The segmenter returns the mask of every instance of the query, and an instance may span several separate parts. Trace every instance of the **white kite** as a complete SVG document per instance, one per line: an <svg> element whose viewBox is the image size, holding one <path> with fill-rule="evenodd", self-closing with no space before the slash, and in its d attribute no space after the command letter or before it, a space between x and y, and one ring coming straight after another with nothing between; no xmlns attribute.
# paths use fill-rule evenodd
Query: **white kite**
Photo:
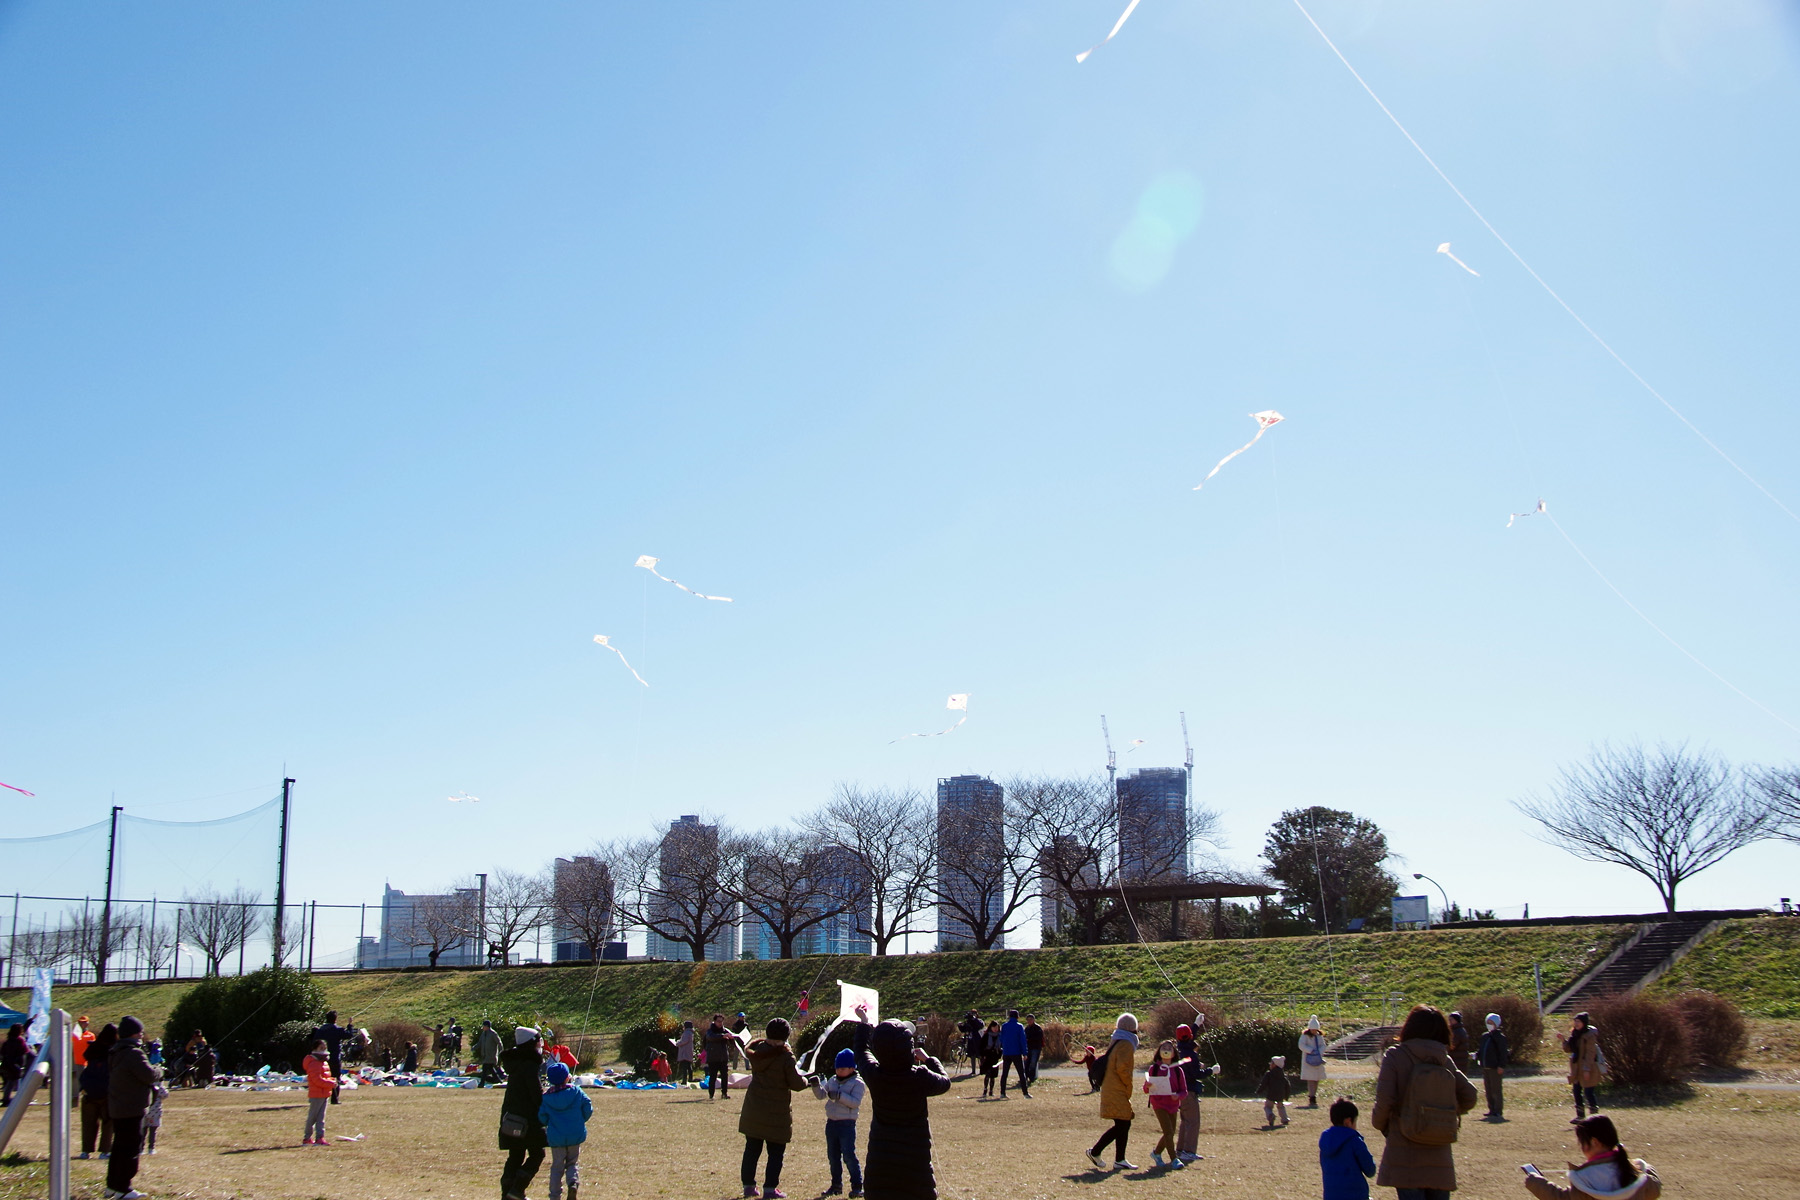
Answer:
<svg viewBox="0 0 1800 1200"><path fill-rule="evenodd" d="M1130 743L1130 747L1127 751L1128 754L1147 743L1145 739L1133 739Z"/></svg>
<svg viewBox="0 0 1800 1200"><path fill-rule="evenodd" d="M1201 490L1205 482L1209 481L1231 460L1251 448L1269 428L1285 419L1282 414L1273 410L1266 410L1249 415L1259 424L1258 432L1248 443L1224 457L1212 470L1204 480L1192 490Z"/></svg>
<svg viewBox="0 0 1800 1200"><path fill-rule="evenodd" d="M607 635L594 635L594 642L608 649L617 655L620 660L640 683L647 687L651 686L631 666L623 654L618 648L611 645Z"/></svg>
<svg viewBox="0 0 1800 1200"><path fill-rule="evenodd" d="M706 595L689 588L677 581L660 574L655 568L661 559L647 555L640 555L634 565L645 569L658 578L670 583L681 590L704 600L710 600L726 602L733 602L731 597Z"/></svg>
<svg viewBox="0 0 1800 1200"><path fill-rule="evenodd" d="M894 744L898 741L916 737L932 737L946 735L962 725L967 720L969 694L954 694L949 696L946 705L947 710L960 711L964 714L958 721L945 729L929 733L910 734L893 740L888 744Z"/></svg>
<svg viewBox="0 0 1800 1200"><path fill-rule="evenodd" d="M1547 506L1544 500L1540 499L1534 508L1522 513L1510 513L1506 528L1511 528L1517 520L1526 518L1532 515L1543 514L1547 512Z"/></svg>
<svg viewBox="0 0 1800 1200"><path fill-rule="evenodd" d="M468 802L469 803L479 803L481 798L472 796L463 791L447 797L448 801L454 803Z"/></svg>
<svg viewBox="0 0 1800 1200"><path fill-rule="evenodd" d="M1077 55L1076 60L1078 64L1082 63L1096 50L1114 38L1138 5L1139 0L1130 0L1128 5L1108 34L1102 41Z"/></svg>
<svg viewBox="0 0 1800 1200"><path fill-rule="evenodd" d="M856 1011L857 1005L866 1005L869 1022L876 1025L880 1023L879 994L877 990L837 980L840 990L840 1012L827 1028L801 1062L801 1071L810 1073L818 1054L839 1024L860 1020Z"/></svg>
<svg viewBox="0 0 1800 1200"><path fill-rule="evenodd" d="M1472 276L1479 277L1479 273L1472 268L1451 252L1450 243L1446 242L1437 246L1437 252L1444 255Z"/></svg>

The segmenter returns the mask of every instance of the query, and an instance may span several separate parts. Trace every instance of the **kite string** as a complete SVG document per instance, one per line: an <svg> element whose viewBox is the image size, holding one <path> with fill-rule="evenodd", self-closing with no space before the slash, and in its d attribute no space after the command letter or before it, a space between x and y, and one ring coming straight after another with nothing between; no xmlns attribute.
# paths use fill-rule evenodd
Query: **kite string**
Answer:
<svg viewBox="0 0 1800 1200"><path fill-rule="evenodd" d="M1708 447L1793 520L1800 524L1800 514L1791 509L1695 425L1633 367L1551 287L1489 221L1435 161L1349 61L1300 0L1292 1L1336 57L1428 165L1489 233L1531 277L1611 358Z"/></svg>
<svg viewBox="0 0 1800 1200"><path fill-rule="evenodd" d="M1737 686L1690 651L1667 632L1626 596L1604 573L1570 536L1547 508L1543 513L1571 548L1616 596L1653 630L1692 662L1739 696L1793 732L1800 733L1800 728Z"/></svg>

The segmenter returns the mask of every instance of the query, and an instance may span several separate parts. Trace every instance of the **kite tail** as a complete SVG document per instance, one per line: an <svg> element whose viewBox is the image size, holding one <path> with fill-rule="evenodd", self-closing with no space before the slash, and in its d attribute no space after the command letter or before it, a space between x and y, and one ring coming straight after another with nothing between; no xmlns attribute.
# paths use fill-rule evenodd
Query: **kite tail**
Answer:
<svg viewBox="0 0 1800 1200"><path fill-rule="evenodd" d="M1191 490L1201 490L1205 482L1209 481L1220 472L1223 466L1255 445L1260 438L1271 426L1265 425L1259 429L1256 435L1246 444L1223 458L1204 479L1201 485L1197 485Z"/></svg>
<svg viewBox="0 0 1800 1200"><path fill-rule="evenodd" d="M1105 38L1076 56L1077 64L1083 63L1096 50L1110 41L1115 37L1137 6L1140 0L1130 0L1129 4Z"/></svg>

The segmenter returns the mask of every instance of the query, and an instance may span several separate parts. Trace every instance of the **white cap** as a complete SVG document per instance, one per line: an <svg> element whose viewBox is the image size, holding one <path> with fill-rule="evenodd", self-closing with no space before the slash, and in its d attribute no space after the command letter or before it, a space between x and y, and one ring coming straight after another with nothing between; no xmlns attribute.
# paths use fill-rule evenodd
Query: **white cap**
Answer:
<svg viewBox="0 0 1800 1200"><path fill-rule="evenodd" d="M535 1040L539 1037L539 1030L526 1026L518 1026L515 1030L515 1045L524 1045Z"/></svg>

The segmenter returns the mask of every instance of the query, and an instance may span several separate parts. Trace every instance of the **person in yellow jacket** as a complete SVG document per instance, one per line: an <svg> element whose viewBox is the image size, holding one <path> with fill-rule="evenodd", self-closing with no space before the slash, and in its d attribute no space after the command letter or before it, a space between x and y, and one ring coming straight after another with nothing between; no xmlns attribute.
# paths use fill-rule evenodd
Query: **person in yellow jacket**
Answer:
<svg viewBox="0 0 1800 1200"><path fill-rule="evenodd" d="M1110 1143L1114 1148L1113 1169L1136 1170L1126 1157L1131 1123L1135 1115L1131 1102L1135 1057L1138 1046L1137 1019L1127 1011L1119 1016L1105 1058L1105 1070L1100 1090L1101 1117L1112 1120L1112 1126L1094 1145L1087 1155L1094 1168L1103 1171L1107 1168L1100 1152Z"/></svg>

